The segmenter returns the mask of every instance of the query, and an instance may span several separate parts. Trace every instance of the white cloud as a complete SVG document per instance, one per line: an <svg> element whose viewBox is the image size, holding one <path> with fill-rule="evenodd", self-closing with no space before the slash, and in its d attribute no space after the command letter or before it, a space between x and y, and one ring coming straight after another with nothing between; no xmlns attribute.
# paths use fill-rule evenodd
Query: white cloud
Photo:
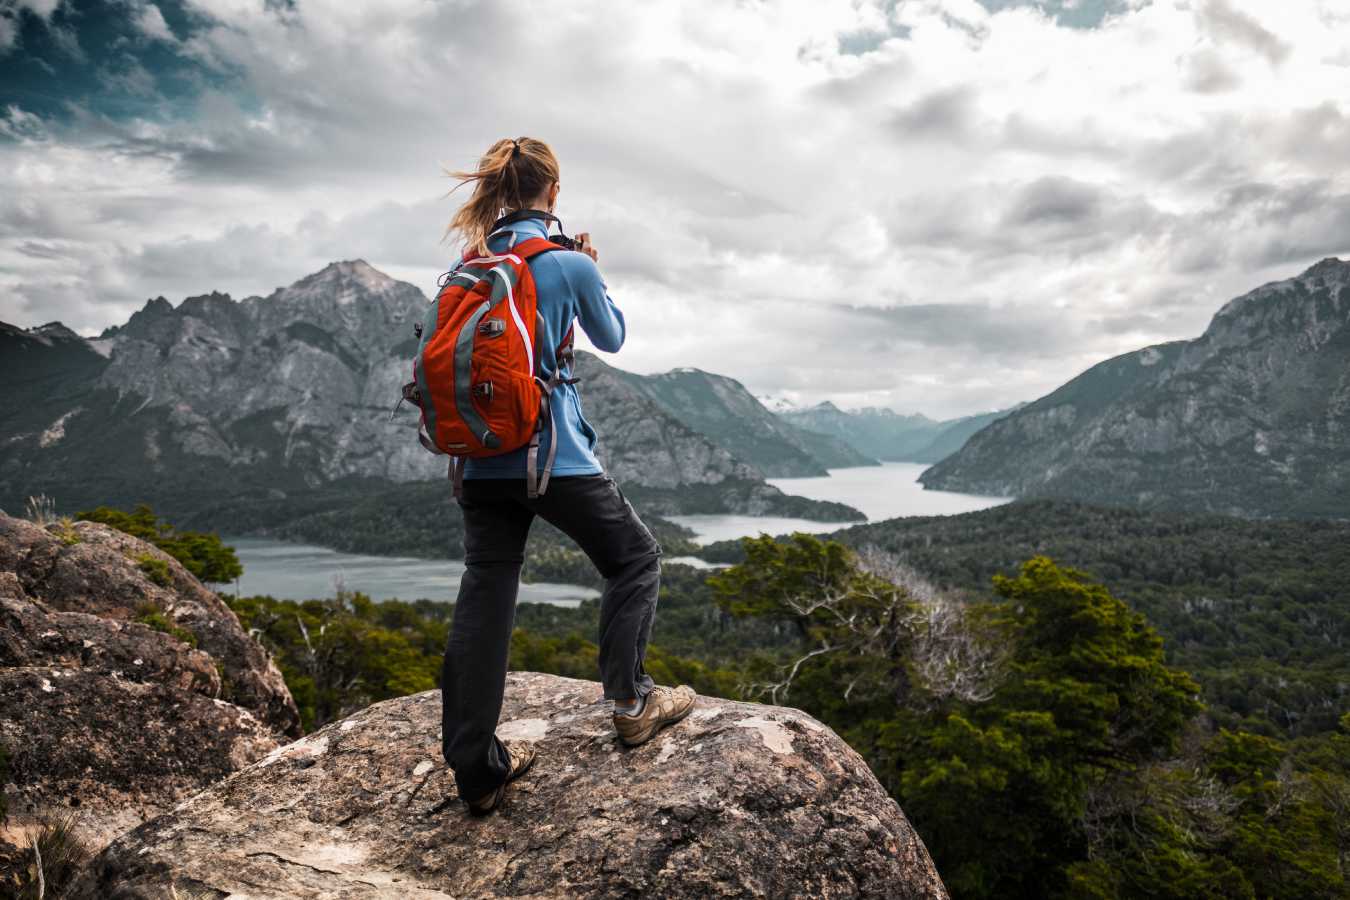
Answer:
<svg viewBox="0 0 1350 900"><path fill-rule="evenodd" d="M176 38L170 29L159 8L154 2L149 2L135 11L135 22L138 29L148 37L170 43L176 42Z"/></svg>
<svg viewBox="0 0 1350 900"><path fill-rule="evenodd" d="M11 0L6 5L19 10L26 10L38 16L44 20L49 20L54 13L61 5L64 0Z"/></svg>
<svg viewBox="0 0 1350 900"><path fill-rule="evenodd" d="M1246 13L1228 0L1205 0L1199 5L1198 18L1202 31L1208 32L1221 41L1231 41L1264 56L1271 65L1279 65L1291 54L1291 45L1266 28L1254 17Z"/></svg>
<svg viewBox="0 0 1350 900"><path fill-rule="evenodd" d="M18 42L20 25L24 13L28 13L36 16L50 26L50 19L64 0L0 0L0 57L15 48ZM69 50L72 35L68 32L58 29L53 35L58 44Z"/></svg>
<svg viewBox="0 0 1350 900"><path fill-rule="evenodd" d="M184 121L113 121L85 111L64 127L11 109L0 124L11 140L0 145L0 318L29 324L57 317L88 331L118 322L149 296L208 292L265 293L337 259L358 257L427 288L455 251L437 242L454 206L439 168L469 165L497 136L531 134L550 140L564 164L560 210L569 228L593 232L611 290L630 320L630 343L615 362L642 372L688 364L741 377L754 391L957 415L1035 397L1107 355L1198 333L1223 300L1328 254L1350 252L1350 177L1342 163L1350 128L1350 34L1332 0L1134 2L1095 30L1065 29L1031 6L991 14L972 0L582 3L303 0L292 7L251 0L195 0L191 12L209 25L178 44L181 54L244 79L246 99L208 90Z"/></svg>

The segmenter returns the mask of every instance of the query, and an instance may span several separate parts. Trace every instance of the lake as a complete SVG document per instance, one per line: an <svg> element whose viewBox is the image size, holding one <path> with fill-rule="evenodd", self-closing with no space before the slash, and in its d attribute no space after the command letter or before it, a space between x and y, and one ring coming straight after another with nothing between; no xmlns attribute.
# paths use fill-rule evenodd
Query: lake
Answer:
<svg viewBox="0 0 1350 900"><path fill-rule="evenodd" d="M916 479L928 466L920 463L888 462L880 466L831 469L828 477L768 479L769 483L790 494L843 503L861 511L873 522L903 516L947 515L973 511L1009 502L1010 498L992 497L924 489ZM827 533L855 523L827 522L781 517L758 517L738 515L689 515L668 518L693 530L699 544L762 533L781 534L792 532Z"/></svg>
<svg viewBox="0 0 1350 900"><path fill-rule="evenodd" d="M268 594L280 598L301 599L332 597L339 585L345 589L364 593L376 600L400 599L405 600L427 599L453 601L465 566L461 561L372 556L344 553L321 547L260 538L224 538L234 548L246 572L237 584L240 595ZM580 586L543 583L527 584L521 583L519 601L575 607L582 599L598 596L598 591Z"/></svg>
<svg viewBox="0 0 1350 900"><path fill-rule="evenodd" d="M347 590L361 591L376 600L403 599L453 600L464 568L462 562L348 554L320 547L259 538L226 538L235 547L245 571L238 588L241 594L264 594L293 599L331 597L339 583ZM900 516L948 515L1006 503L1009 499L924 490L915 479L927 466L909 463L887 463L880 466L830 470L829 477L770 479L770 483L791 494L846 503L863 512L873 521ZM699 544L763 533L780 534L797 531L816 533L834 531L851 523L825 523L791 518L726 515L673 516L673 520L692 528ZM520 585L519 601L569 606L599 594L592 589L570 585L540 583ZM698 560L675 558L670 560L698 564Z"/></svg>

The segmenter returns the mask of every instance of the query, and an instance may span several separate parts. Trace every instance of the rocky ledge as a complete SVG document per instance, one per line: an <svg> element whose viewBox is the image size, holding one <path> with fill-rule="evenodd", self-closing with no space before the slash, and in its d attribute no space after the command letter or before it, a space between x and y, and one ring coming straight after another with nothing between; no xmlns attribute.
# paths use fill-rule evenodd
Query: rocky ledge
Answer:
<svg viewBox="0 0 1350 900"><path fill-rule="evenodd" d="M439 692L428 692L379 703L280 749L110 844L85 875L76 896L154 899L171 895L309 898L590 897L841 897L946 898L946 892L919 837L855 752L825 726L797 710L705 698L689 717L640 748L626 750L616 742L599 684L538 674L511 674L499 735L534 742L539 756L532 771L512 786L500 811L482 820L469 818L439 754Z"/></svg>
<svg viewBox="0 0 1350 900"><path fill-rule="evenodd" d="M100 845L277 748L279 739L299 735L297 710L279 672L262 647L245 632L231 610L170 557L150 545L100 524L80 523L44 527L0 514L0 741L10 757L10 784L5 785L11 813L19 818L74 810L89 841Z"/></svg>

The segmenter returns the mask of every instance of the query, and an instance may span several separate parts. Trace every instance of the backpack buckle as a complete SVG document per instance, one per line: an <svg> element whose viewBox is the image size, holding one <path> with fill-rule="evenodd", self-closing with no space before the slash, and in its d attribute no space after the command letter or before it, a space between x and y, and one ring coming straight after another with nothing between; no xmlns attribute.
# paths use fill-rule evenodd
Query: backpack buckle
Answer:
<svg viewBox="0 0 1350 900"><path fill-rule="evenodd" d="M419 390L415 381L403 385L400 394L400 396L394 408L390 411L389 421L393 422L397 414L405 402L410 402L420 407L421 405L421 395Z"/></svg>
<svg viewBox="0 0 1350 900"><path fill-rule="evenodd" d="M477 330L482 335L489 338L501 335L506 330L506 325L504 320L495 318L485 318L480 323Z"/></svg>
<svg viewBox="0 0 1350 900"><path fill-rule="evenodd" d="M490 402L494 393L493 389L493 385L491 381L485 381L472 386L472 395L480 397Z"/></svg>

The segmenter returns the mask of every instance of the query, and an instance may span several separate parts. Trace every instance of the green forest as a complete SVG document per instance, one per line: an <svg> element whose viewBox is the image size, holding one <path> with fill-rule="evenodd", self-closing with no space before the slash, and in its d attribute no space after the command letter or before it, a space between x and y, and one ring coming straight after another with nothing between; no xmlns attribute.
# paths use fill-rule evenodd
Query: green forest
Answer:
<svg viewBox="0 0 1350 900"><path fill-rule="evenodd" d="M1012 575L1023 561L1039 554L1092 574L1157 628L1164 638L1168 662L1187 670L1200 681L1210 715L1223 725L1277 737L1330 732L1350 701L1350 522L1329 520L1255 520L1216 515L1156 512L1094 506L1063 500L1026 500L962 515L895 519L845 529L830 536L859 551L871 547L905 562L937 587L973 601L986 597L995 574ZM737 541L700 548L702 558L726 562L742 561L745 548Z"/></svg>
<svg viewBox="0 0 1350 900"><path fill-rule="evenodd" d="M859 751L922 835L954 897L1216 897L1265 898L1350 897L1350 716L1345 709L1349 527L1332 523L1256 523L1218 517L1151 514L1031 501L964 516L896 521L855 527L832 537L753 538L704 551L735 564L716 573L667 563L648 669L660 683L689 683L702 693L796 706L820 718ZM428 601L375 603L359 593L323 599L225 598L275 655L310 730L384 698L435 688L453 605ZM511 656L512 668L594 679L598 603L586 600L576 609L524 603L518 609ZM579 553L553 541L534 568L550 580L586 567Z"/></svg>

